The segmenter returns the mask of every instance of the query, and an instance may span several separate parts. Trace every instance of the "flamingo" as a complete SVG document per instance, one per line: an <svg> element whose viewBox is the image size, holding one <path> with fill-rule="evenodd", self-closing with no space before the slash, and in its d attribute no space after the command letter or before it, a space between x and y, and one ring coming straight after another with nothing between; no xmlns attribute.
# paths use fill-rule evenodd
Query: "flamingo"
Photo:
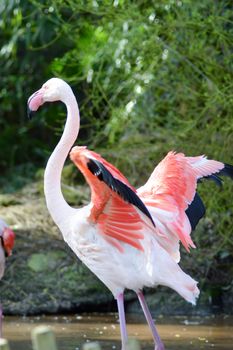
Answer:
<svg viewBox="0 0 233 350"><path fill-rule="evenodd" d="M2 277L3 277L5 268L5 258L11 255L14 244L15 235L14 233L2 219L0 219L0 281ZM0 303L0 339L2 336L2 308Z"/></svg>
<svg viewBox="0 0 233 350"><path fill-rule="evenodd" d="M122 350L125 350L128 337L127 333L123 298L125 289L130 289L136 292L140 303L152 333L155 349L164 350L164 345L157 331L142 291L144 286L153 287L160 285L168 286L174 290L190 303L195 304L199 291L196 281L182 270L179 265L180 257L180 241L187 251L196 247L190 235L205 212L205 208L201 199L196 191L198 182L202 178L210 178L221 184L221 175L227 175L233 178L233 166L214 160L209 160L206 156L186 157L183 153L169 152L165 158L157 165L145 185L136 190L119 170L98 154L83 146L76 146L70 151L79 133L80 121L78 104L70 86L64 81L58 78L52 78L43 84L41 88L28 98L28 107L29 117L46 102L62 101L65 105L67 110L67 118L62 137L49 158L44 175L44 189L47 207L54 221L59 228L65 241L79 258L108 288L116 299L118 308L122 346ZM64 163L69 153L71 159L84 176L91 189L91 200L89 204L81 208L73 208L65 201L61 189L61 175Z"/></svg>

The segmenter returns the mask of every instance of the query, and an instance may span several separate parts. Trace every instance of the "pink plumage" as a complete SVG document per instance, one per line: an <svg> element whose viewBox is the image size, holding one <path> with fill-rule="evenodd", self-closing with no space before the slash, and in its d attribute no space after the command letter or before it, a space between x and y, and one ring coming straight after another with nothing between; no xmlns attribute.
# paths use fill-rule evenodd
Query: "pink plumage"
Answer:
<svg viewBox="0 0 233 350"><path fill-rule="evenodd" d="M145 185L139 188L137 192L149 209L153 214L154 219L157 224L159 233L167 238L167 240L160 240L161 244L179 260L179 239L189 252L189 248L195 246L190 236L191 228L185 211L192 202L196 192L197 184L197 180L202 177L210 175L218 172L224 168L224 163L213 160L208 160L205 156L191 157L187 157L182 153L169 152L167 156L162 160L154 170ZM174 245L174 240L177 243Z"/></svg>

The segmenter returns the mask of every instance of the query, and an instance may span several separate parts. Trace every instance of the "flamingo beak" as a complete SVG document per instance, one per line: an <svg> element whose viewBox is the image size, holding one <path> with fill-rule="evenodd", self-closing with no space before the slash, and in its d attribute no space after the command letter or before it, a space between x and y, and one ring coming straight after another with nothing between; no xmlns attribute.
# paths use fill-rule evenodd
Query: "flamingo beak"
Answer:
<svg viewBox="0 0 233 350"><path fill-rule="evenodd" d="M27 114L29 119L32 119L33 116L40 106L44 103L43 96L43 92L42 87L41 89L37 91L29 97L27 104Z"/></svg>
<svg viewBox="0 0 233 350"><path fill-rule="evenodd" d="M35 113L35 111L30 110L29 106L27 104L27 115L29 120L31 120L33 117Z"/></svg>

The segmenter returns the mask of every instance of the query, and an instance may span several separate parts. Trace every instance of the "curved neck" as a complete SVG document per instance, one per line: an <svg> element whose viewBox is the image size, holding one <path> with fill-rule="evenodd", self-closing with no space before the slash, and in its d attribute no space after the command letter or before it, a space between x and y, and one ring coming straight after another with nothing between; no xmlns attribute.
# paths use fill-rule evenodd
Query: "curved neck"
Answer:
<svg viewBox="0 0 233 350"><path fill-rule="evenodd" d="M67 118L64 130L61 138L59 142L51 155L49 159L45 170L44 181L44 189L47 207L53 219L58 226L71 215L74 213L75 209L69 206L65 200L62 193L61 188L61 176L63 167L68 154L78 135L80 123L79 111L77 102L74 96L72 90L69 97L66 101L62 101L65 103L67 110Z"/></svg>

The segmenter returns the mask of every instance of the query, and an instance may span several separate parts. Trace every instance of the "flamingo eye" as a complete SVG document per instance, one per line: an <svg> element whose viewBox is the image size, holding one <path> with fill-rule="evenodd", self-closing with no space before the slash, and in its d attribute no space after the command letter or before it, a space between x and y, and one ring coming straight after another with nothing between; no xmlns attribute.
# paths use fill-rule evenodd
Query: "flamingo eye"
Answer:
<svg viewBox="0 0 233 350"><path fill-rule="evenodd" d="M49 88L48 85L43 85L43 89L47 90Z"/></svg>

